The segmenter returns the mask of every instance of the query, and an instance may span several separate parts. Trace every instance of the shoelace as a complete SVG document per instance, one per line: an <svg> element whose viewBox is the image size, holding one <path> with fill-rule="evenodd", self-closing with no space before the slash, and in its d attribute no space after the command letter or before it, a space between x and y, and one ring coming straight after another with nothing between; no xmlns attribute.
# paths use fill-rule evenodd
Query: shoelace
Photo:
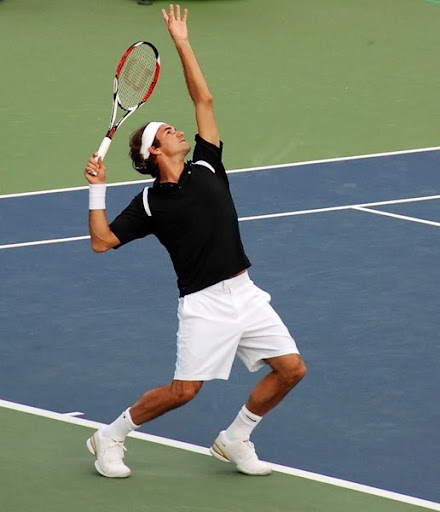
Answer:
<svg viewBox="0 0 440 512"><path fill-rule="evenodd" d="M109 442L108 447L108 453L109 457L108 457L112 462L116 461L120 462L124 457L124 452L128 451L127 450L127 449L124 445L124 441L118 441L114 439L113 439Z"/></svg>
<svg viewBox="0 0 440 512"><path fill-rule="evenodd" d="M254 458L258 459L255 449L254 445L249 439L244 441L243 440L243 445L247 450L247 454L249 458Z"/></svg>

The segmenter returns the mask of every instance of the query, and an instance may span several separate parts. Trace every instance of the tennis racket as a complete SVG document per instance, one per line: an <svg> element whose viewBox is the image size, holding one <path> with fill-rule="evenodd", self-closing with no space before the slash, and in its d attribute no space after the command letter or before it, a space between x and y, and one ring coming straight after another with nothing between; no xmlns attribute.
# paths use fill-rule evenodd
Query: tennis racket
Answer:
<svg viewBox="0 0 440 512"><path fill-rule="evenodd" d="M111 118L108 130L97 151L98 157L104 158L109 148L113 138L117 130L128 118L132 114L144 104L151 95L156 87L160 71L160 57L158 51L150 42L140 41L129 47L122 57L117 68L114 80L113 91L113 105ZM123 115L116 123L116 117L119 109L123 110Z"/></svg>

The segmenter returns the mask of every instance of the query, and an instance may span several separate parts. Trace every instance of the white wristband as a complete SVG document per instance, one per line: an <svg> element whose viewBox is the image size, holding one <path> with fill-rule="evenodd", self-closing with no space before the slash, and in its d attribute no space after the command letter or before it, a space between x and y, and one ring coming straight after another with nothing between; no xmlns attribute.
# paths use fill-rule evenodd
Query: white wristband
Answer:
<svg viewBox="0 0 440 512"><path fill-rule="evenodd" d="M89 210L102 210L106 209L105 201L106 193L106 184L89 184Z"/></svg>

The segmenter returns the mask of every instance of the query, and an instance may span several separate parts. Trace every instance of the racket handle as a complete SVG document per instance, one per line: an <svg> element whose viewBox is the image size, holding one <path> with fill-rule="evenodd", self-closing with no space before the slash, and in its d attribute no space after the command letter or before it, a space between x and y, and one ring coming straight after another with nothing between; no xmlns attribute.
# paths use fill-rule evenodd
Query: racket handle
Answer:
<svg viewBox="0 0 440 512"><path fill-rule="evenodd" d="M97 152L98 154L98 159L100 156L102 160L103 160L110 146L112 140L108 137L106 135L102 141L99 148Z"/></svg>

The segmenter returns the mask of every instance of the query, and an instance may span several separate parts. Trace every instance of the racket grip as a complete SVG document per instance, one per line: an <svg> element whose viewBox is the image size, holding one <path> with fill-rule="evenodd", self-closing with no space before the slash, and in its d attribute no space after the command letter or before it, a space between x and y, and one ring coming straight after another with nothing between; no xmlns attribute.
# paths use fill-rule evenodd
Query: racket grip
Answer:
<svg viewBox="0 0 440 512"><path fill-rule="evenodd" d="M108 137L106 135L102 141L99 148L97 152L98 154L98 159L100 156L102 160L103 160L110 146L112 140Z"/></svg>

